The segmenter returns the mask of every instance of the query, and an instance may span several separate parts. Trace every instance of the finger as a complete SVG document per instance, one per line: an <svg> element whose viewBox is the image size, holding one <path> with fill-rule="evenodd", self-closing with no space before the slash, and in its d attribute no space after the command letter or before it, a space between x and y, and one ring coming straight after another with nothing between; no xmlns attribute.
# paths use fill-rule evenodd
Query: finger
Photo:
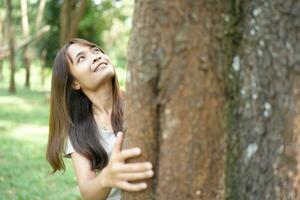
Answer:
<svg viewBox="0 0 300 200"><path fill-rule="evenodd" d="M144 162L142 163L127 163L120 165L119 166L118 171L122 173L139 172L150 170L152 169L152 164L149 162Z"/></svg>
<svg viewBox="0 0 300 200"><path fill-rule="evenodd" d="M115 143L112 150L112 154L115 153L120 152L121 150L122 141L123 137L123 132L118 132L117 135Z"/></svg>
<svg viewBox="0 0 300 200"><path fill-rule="evenodd" d="M139 156L137 155L141 154L141 149L139 148L132 148L130 149L126 149L121 151L118 155L118 160L120 161L124 161L129 158Z"/></svg>
<svg viewBox="0 0 300 200"><path fill-rule="evenodd" d="M123 180L130 181L138 180L142 179L146 179L152 177L154 173L152 172L154 171L150 170L145 172L129 173L122 173L118 175L118 178Z"/></svg>
<svg viewBox="0 0 300 200"><path fill-rule="evenodd" d="M132 192L139 191L143 190L147 188L147 184L145 183L138 183L132 184L134 183L129 183L126 181L122 181L121 183L120 181L119 187L124 190L130 191Z"/></svg>

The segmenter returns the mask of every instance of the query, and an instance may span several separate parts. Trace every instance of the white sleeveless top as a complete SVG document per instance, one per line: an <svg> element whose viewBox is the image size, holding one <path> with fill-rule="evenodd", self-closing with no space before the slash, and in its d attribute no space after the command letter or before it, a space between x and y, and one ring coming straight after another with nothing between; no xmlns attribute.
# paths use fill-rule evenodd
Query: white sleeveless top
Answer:
<svg viewBox="0 0 300 200"><path fill-rule="evenodd" d="M98 138L100 138L100 142L110 158L112 150L113 147L116 140L116 138L113 132L113 131L101 129L100 130L101 137ZM106 200L121 200L121 190L113 187ZM68 158L71 158L71 153L75 152L75 151L70 141L69 136L65 147L65 152L64 156Z"/></svg>

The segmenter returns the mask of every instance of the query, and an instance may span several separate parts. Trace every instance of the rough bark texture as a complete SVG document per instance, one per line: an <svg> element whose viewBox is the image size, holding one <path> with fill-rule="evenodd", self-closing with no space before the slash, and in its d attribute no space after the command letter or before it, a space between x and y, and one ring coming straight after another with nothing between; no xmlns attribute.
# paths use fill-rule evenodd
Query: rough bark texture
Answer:
<svg viewBox="0 0 300 200"><path fill-rule="evenodd" d="M136 147L140 147L142 150L142 156L138 159L132 159L131 162L142 161L150 161L156 169L158 147L158 143L157 139L158 135L158 107L156 99L157 95L158 69L158 59L156 55L157 43L157 33L153 33L155 25L155 18L153 18L153 7L155 2L151 1L136 1L136 7L134 15L134 21L135 27L132 32L132 37L128 49L128 65L131 66L127 74L126 101L125 121L127 122L125 129L126 129L125 139L123 144L123 148ZM148 189L142 192L135 193L134 195L127 193L122 193L122 199L140 200L141 199L155 199L154 194L155 184L148 181Z"/></svg>
<svg viewBox="0 0 300 200"><path fill-rule="evenodd" d="M299 68L299 42L300 6L299 1L288 0L284 1L278 0L266 1L254 0L252 1L235 1L235 7L231 17L236 20L235 29L236 36L240 40L235 40L232 58L232 69L230 75L232 80L230 85L233 98L230 111L232 119L228 121L230 129L228 140L227 181L228 199L258 199L283 200L288 199L295 200L300 198L294 190L300 187L297 177L299 173L299 128L299 100L299 76L295 73Z"/></svg>
<svg viewBox="0 0 300 200"><path fill-rule="evenodd" d="M136 0L132 35L128 51L128 73L126 89L126 110L127 130L124 147L140 146L145 154L138 161L150 160L155 166L155 176L148 191L138 193L123 193L123 199L128 200L136 199L181 200L189 199L268 200L300 200L300 76L300 47L299 43L300 33L300 2L295 0L267 0L196 1Z"/></svg>
<svg viewBox="0 0 300 200"><path fill-rule="evenodd" d="M144 154L140 160L149 160L154 164L156 177L147 191L138 193L123 193L122 199L154 199L163 200L170 199L174 200L191 199L225 199L224 178L225 156L224 92L223 67L227 61L227 57L223 56L223 39L225 24L223 17L229 10L226 2L218 1L149 1L136 1L132 35L128 51L128 73L126 89L126 110L127 130L124 147L138 146L142 147Z"/></svg>

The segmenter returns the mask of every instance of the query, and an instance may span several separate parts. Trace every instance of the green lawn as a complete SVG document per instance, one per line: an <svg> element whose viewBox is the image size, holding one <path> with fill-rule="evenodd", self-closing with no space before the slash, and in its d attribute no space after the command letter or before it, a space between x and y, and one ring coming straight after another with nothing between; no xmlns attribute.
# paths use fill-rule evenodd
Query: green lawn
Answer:
<svg viewBox="0 0 300 200"><path fill-rule="evenodd" d="M44 200L81 199L76 185L76 181L69 158L65 160L67 169L65 174L59 173L51 175L51 169L45 159L45 152L48 134L49 99L50 81L50 76L49 74L45 86L40 86L39 71L37 68L33 68L32 82L32 90L23 89L24 78L24 69L19 69L16 76L17 88L17 93L13 95L7 92L9 74L8 76L7 66L5 64L4 76L4 80L0 82L0 200L32 200L39 199ZM117 69L123 88L125 76L124 70Z"/></svg>

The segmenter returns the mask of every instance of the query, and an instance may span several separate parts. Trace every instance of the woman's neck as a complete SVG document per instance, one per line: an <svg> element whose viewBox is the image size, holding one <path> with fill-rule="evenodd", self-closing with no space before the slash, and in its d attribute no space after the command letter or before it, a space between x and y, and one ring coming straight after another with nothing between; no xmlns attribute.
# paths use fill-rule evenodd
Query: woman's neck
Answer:
<svg viewBox="0 0 300 200"><path fill-rule="evenodd" d="M110 114L112 109L113 102L113 98L112 83L110 82L103 85L96 91L96 92L91 95L90 95L89 99L91 100L93 108L93 111L95 114L102 113Z"/></svg>
<svg viewBox="0 0 300 200"><path fill-rule="evenodd" d="M96 122L100 127L104 128L111 129L111 121L110 123L112 109L113 101L113 96L112 83L108 82L99 87L97 91L89 92L84 92L92 103L92 108Z"/></svg>

